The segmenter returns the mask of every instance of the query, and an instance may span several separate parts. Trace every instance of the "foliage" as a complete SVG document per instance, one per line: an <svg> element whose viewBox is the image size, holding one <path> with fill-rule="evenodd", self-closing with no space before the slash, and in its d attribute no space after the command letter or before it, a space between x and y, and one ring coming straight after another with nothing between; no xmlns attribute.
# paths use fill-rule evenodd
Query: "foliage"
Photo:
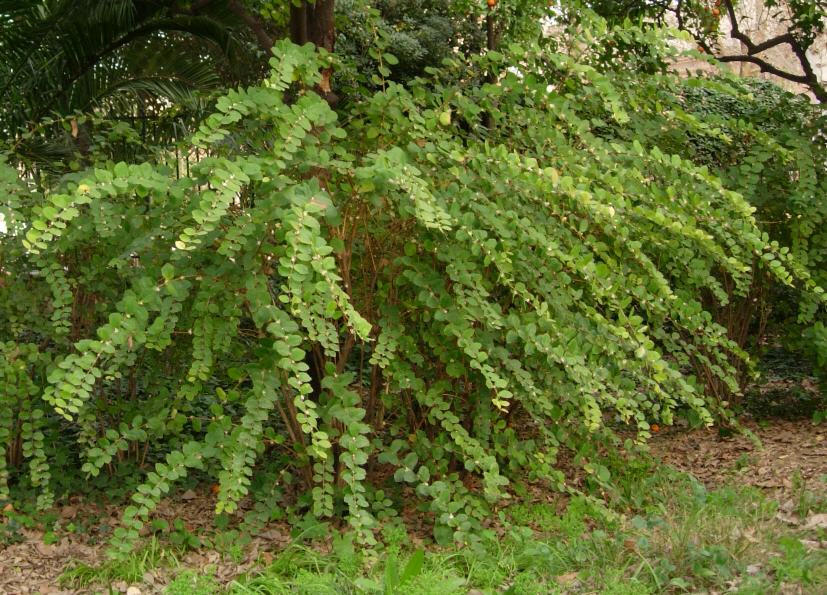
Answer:
<svg viewBox="0 0 827 595"><path fill-rule="evenodd" d="M823 130L824 116L807 98L790 94L770 82L732 77L677 80L656 76L658 88L647 91L658 94L664 111L672 117L666 120L650 118L646 113L633 113L631 125L646 141L707 168L724 182L727 188L738 191L754 208L757 223L770 240L782 245L819 285L823 285L825 247L823 194L827 177ZM707 292L701 302L739 347L759 357L767 335L781 335L786 346L814 352L812 360L817 360L821 322L812 318L819 305L812 295L777 283L773 276L761 274L757 262L749 291L738 297L728 279L723 279L727 298L722 301ZM654 73L665 72L652 37L628 35L628 25L602 28L597 38L584 53L584 58L602 68L617 66L619 60ZM711 375L703 362L693 362L698 377L704 379L707 391L727 401L738 397ZM751 378L751 371L742 361L732 360L742 386ZM705 124L707 130L701 134L680 122L686 114ZM636 92L627 88L624 93Z"/></svg>
<svg viewBox="0 0 827 595"><path fill-rule="evenodd" d="M372 2L361 0L339 0L335 6L341 24L335 50L342 64L336 75L336 90L348 101L360 100L371 95L390 81L409 84L417 76L425 76L429 69L439 68L445 60L459 55L465 58L479 54L487 45L487 17L491 18L493 39L489 40L496 46L503 40L534 43L541 35L541 26L548 12L547 5L531 0L516 0L487 8L485 3L466 0L458 1L434 0L399 0ZM468 70L458 77L467 84L482 85L484 72Z"/></svg>
<svg viewBox="0 0 827 595"><path fill-rule="evenodd" d="M8 485L9 474L7 464L14 467L25 458L29 466L29 476L32 486L39 489L38 506L45 508L52 503L52 492L50 486L50 474L44 442L44 423L45 413L42 402L37 398L39 393L35 371L41 368L47 357L39 353L36 345L13 343L0 343L0 384L3 388L0 398L0 502L8 501L10 496Z"/></svg>
<svg viewBox="0 0 827 595"><path fill-rule="evenodd" d="M758 81L739 81L734 84L737 94L723 93L713 88L689 87L683 91L684 102L691 112L722 131L727 139L674 138L676 143L687 147L695 162L707 165L723 179L728 187L738 190L757 209L755 215L761 227L774 240L788 246L797 262L805 266L816 281L823 286L827 248L824 222L827 215L822 197L827 188L826 148L822 134L823 116L805 98L793 96L770 83ZM717 312L716 318L729 329L729 335L745 348L751 343L754 352L767 334L787 336L787 345L801 344L814 356L816 367L824 370L817 353L824 348L824 341L819 333L822 323L818 320L813 323L813 313L819 308L807 293L801 294L779 286L769 277L757 274L747 299L732 300L730 306Z"/></svg>
<svg viewBox="0 0 827 595"><path fill-rule="evenodd" d="M826 243L824 233L825 207L817 197L825 190L825 139L820 132L824 123L823 114L803 97L793 95L766 81L736 79L730 83L738 93L724 93L717 89L687 85L683 94L684 102L692 113L722 130L728 140L692 140L690 149L696 162L715 168L727 185L736 189L757 208L756 217L771 237L788 245L795 255L821 281L824 274Z"/></svg>
<svg viewBox="0 0 827 595"><path fill-rule="evenodd" d="M824 292L788 250L759 230L749 202L708 168L661 146L661 130L719 140L725 134L681 107L677 79L654 69L632 80L620 70L597 70L593 53L566 55L532 45L453 60L404 86L378 75L380 89L339 117L314 91L333 58L308 46L275 45L271 75L260 84L227 92L189 141L200 160L185 172L165 165L168 155L141 163L113 162L101 154L92 167L68 174L46 187L17 174L15 162L2 167L7 228L0 250L0 336L5 354L2 377L25 406L75 437L81 465L60 472L96 476L130 460L147 472L114 536L113 554L127 556L161 498L194 470L218 481L216 513L235 514L250 491L259 461L277 467L281 497L269 506L289 506L297 524L344 516L362 544L375 544L378 520L414 493L434 519L436 541L480 545L483 519L509 495L509 479L517 476L563 485L556 463L561 450L570 450L596 484L610 484L612 473L595 459L600 446L619 443L607 421L614 417L635 427L638 442L649 438L650 421L669 425L682 407L707 424L727 410L687 369L697 363L732 392L739 391L736 363L746 355L707 309L706 295L721 305L746 294L759 273L820 299ZM41 432L20 426L32 472L47 504L50 487ZM630 28L627 34L667 52L652 33ZM587 47L588 31L569 47Z"/></svg>
<svg viewBox="0 0 827 595"><path fill-rule="evenodd" d="M468 18L471 8L467 2L450 2L446 0L435 0L385 1L368 4L357 0L339 1L336 9L348 23L367 22L371 26L351 26L344 29L337 42L337 52L345 61L352 59L353 77L359 72L366 73L375 72L378 65L370 54L375 50L377 36L384 38L397 62L389 73L389 78L398 82L404 82L424 74L427 66L439 66L443 59L450 57L456 48L464 54L478 53L485 45L484 30L476 18Z"/></svg>

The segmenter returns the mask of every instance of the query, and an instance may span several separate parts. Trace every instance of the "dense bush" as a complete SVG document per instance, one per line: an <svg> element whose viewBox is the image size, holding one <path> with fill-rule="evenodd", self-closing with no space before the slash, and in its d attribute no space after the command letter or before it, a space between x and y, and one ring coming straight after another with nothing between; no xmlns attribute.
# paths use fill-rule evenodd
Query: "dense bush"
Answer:
<svg viewBox="0 0 827 595"><path fill-rule="evenodd" d="M827 209L823 199L827 186L827 160L822 131L824 120L819 107L811 104L806 97L793 95L766 81L733 79L723 88L686 84L679 95L689 112L722 132L717 138L683 134L674 135L671 141L696 163L708 166L728 187L741 193L756 209L755 216L761 228L772 239L789 248L793 256L820 285L824 284L825 261L827 242L824 225ZM819 307L811 294L778 284L772 276L756 273L747 295L733 296L724 304L709 302L708 306L718 322L727 328L728 336L753 354L758 355L769 334L790 348L804 347L804 351L815 354L824 349L824 341L817 336L822 323L813 318ZM742 384L747 381L746 369L742 366ZM727 394L723 387L709 387Z"/></svg>
<svg viewBox="0 0 827 595"><path fill-rule="evenodd" d="M634 86L621 73L598 71L583 57L517 47L453 63L405 86L391 83L340 118L313 90L330 58L283 42L276 46L271 75L260 85L228 92L189 142L200 160L188 170L166 166L167 154L142 164L112 163L102 154L93 168L70 174L45 190L18 176L13 163L1 168L7 230L0 249L1 428L13 465L27 459L44 507L51 499L46 433L69 437L81 452L77 466L67 461L61 475L98 474L126 462L151 467L116 533L116 551L128 550L161 497L194 468L218 480L217 512L235 513L260 465L278 470L282 502L317 518L344 516L367 544L378 519L400 507L394 496L414 492L434 518L436 537L470 542L491 505L508 496L509 477L564 482L555 462L563 448L579 453L577 461L600 483L611 479L594 457L597 443L612 438L611 416L632 424L645 441L652 421L669 424L680 407L709 423L726 409L689 370L698 363L733 392L739 391L735 362L745 354L705 307L706 295L719 304L748 293L757 274L822 295L806 270L756 226L752 206L705 167L657 146L654 129L672 128L697 137L722 138L724 133L679 107L676 80L665 74L641 75ZM489 71L497 74L497 84L466 85ZM7 496L7 470L0 468L0 496Z"/></svg>

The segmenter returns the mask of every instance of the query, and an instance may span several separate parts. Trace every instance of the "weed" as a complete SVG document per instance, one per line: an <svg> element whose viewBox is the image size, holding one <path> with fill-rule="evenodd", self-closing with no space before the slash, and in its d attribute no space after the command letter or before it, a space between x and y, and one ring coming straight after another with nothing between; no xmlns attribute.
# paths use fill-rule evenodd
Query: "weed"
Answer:
<svg viewBox="0 0 827 595"><path fill-rule="evenodd" d="M755 458L747 453L743 453L735 460L734 465L735 471L741 471L750 467L755 464Z"/></svg>
<svg viewBox="0 0 827 595"><path fill-rule="evenodd" d="M291 593L295 592L320 593L334 593L348 591L352 585L348 576L338 568L336 556L326 556L306 546L294 543L283 551L264 571L252 576L240 577L231 585L231 593Z"/></svg>
<svg viewBox="0 0 827 595"><path fill-rule="evenodd" d="M806 481L801 475L800 471L796 470L791 478L793 495L794 511L798 516L803 518L812 513L822 513L827 512L827 491L824 490L824 486L811 490Z"/></svg>
<svg viewBox="0 0 827 595"><path fill-rule="evenodd" d="M771 559L770 563L779 581L787 582L802 583L806 585L819 585L823 587L827 586L827 552L819 550L809 551L799 538L792 536L784 536L779 541L778 545L781 555Z"/></svg>

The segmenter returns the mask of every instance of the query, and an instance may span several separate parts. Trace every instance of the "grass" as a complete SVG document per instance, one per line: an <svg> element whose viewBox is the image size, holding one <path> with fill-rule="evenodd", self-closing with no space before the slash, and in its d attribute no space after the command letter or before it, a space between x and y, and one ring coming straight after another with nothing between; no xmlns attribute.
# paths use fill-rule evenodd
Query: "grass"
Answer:
<svg viewBox="0 0 827 595"><path fill-rule="evenodd" d="M145 574L153 569L179 565L177 554L176 550L165 546L155 537L151 537L145 546L123 560L111 560L96 566L84 564L77 564L64 571L60 578L60 586L78 589L83 589L96 584L110 585L117 582L123 582L129 584L142 582Z"/></svg>
<svg viewBox="0 0 827 595"><path fill-rule="evenodd" d="M533 594L583 592L621 595L732 590L741 593L774 593L795 583L811 593L827 592L827 552L809 549L799 540L807 535L792 530L776 519L778 505L753 488L727 487L710 492L689 476L670 471L663 471L636 486L647 495L644 504L636 510L619 512L587 497L574 498L561 516L548 504L515 504L507 511L510 525L503 537L487 539L478 550L429 550L415 579L394 588L386 587L387 560L413 552L392 547L375 561L348 549L323 555L304 545L291 547L270 565L253 576L243 577L226 587L228 593L332 593L466 594L474 590L483 593Z"/></svg>
<svg viewBox="0 0 827 595"><path fill-rule="evenodd" d="M223 586L208 572L185 569L167 588L167 593L302 594L309 595L371 593L407 595L532 594L587 592L615 595L724 591L748 594L778 593L797 584L803 593L827 593L827 551L810 547L813 542L827 537L823 529L807 532L785 524L775 516L780 506L756 489L732 486L709 491L690 476L663 467L651 474L631 467L607 503L587 496L573 497L562 514L558 514L553 503L518 502L508 507L497 531L487 531L478 547L461 549L426 546L424 553L410 546L410 538L399 521L384 526L381 551L364 551L355 546L351 535L336 535L323 554L311 544L294 543L279 553L270 563ZM178 566L178 560L153 539L148 547L125 562L106 564L98 568L76 567L64 574L64 585L79 588L121 581L136 583L153 566ZM826 484L806 486L799 480L794 507L799 514L822 511L827 504Z"/></svg>
<svg viewBox="0 0 827 595"><path fill-rule="evenodd" d="M185 571L179 575L166 587L165 592L168 595L210 595L222 591L219 585L211 574L199 574L193 571Z"/></svg>

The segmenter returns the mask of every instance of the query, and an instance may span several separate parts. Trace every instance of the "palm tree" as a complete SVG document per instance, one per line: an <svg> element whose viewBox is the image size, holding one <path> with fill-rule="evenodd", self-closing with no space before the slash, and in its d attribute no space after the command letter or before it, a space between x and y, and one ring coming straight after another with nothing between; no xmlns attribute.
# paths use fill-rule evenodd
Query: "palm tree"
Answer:
<svg viewBox="0 0 827 595"><path fill-rule="evenodd" d="M23 162L52 163L71 154L83 153L89 141L91 118L76 118L75 114L85 113L100 119L133 123L143 136L157 136L157 140L176 136L187 116L201 111L206 96L219 88L257 78L266 66L266 43L264 27L238 0L202 0L194 4L169 0L0 0L0 129L11 142L12 153Z"/></svg>

